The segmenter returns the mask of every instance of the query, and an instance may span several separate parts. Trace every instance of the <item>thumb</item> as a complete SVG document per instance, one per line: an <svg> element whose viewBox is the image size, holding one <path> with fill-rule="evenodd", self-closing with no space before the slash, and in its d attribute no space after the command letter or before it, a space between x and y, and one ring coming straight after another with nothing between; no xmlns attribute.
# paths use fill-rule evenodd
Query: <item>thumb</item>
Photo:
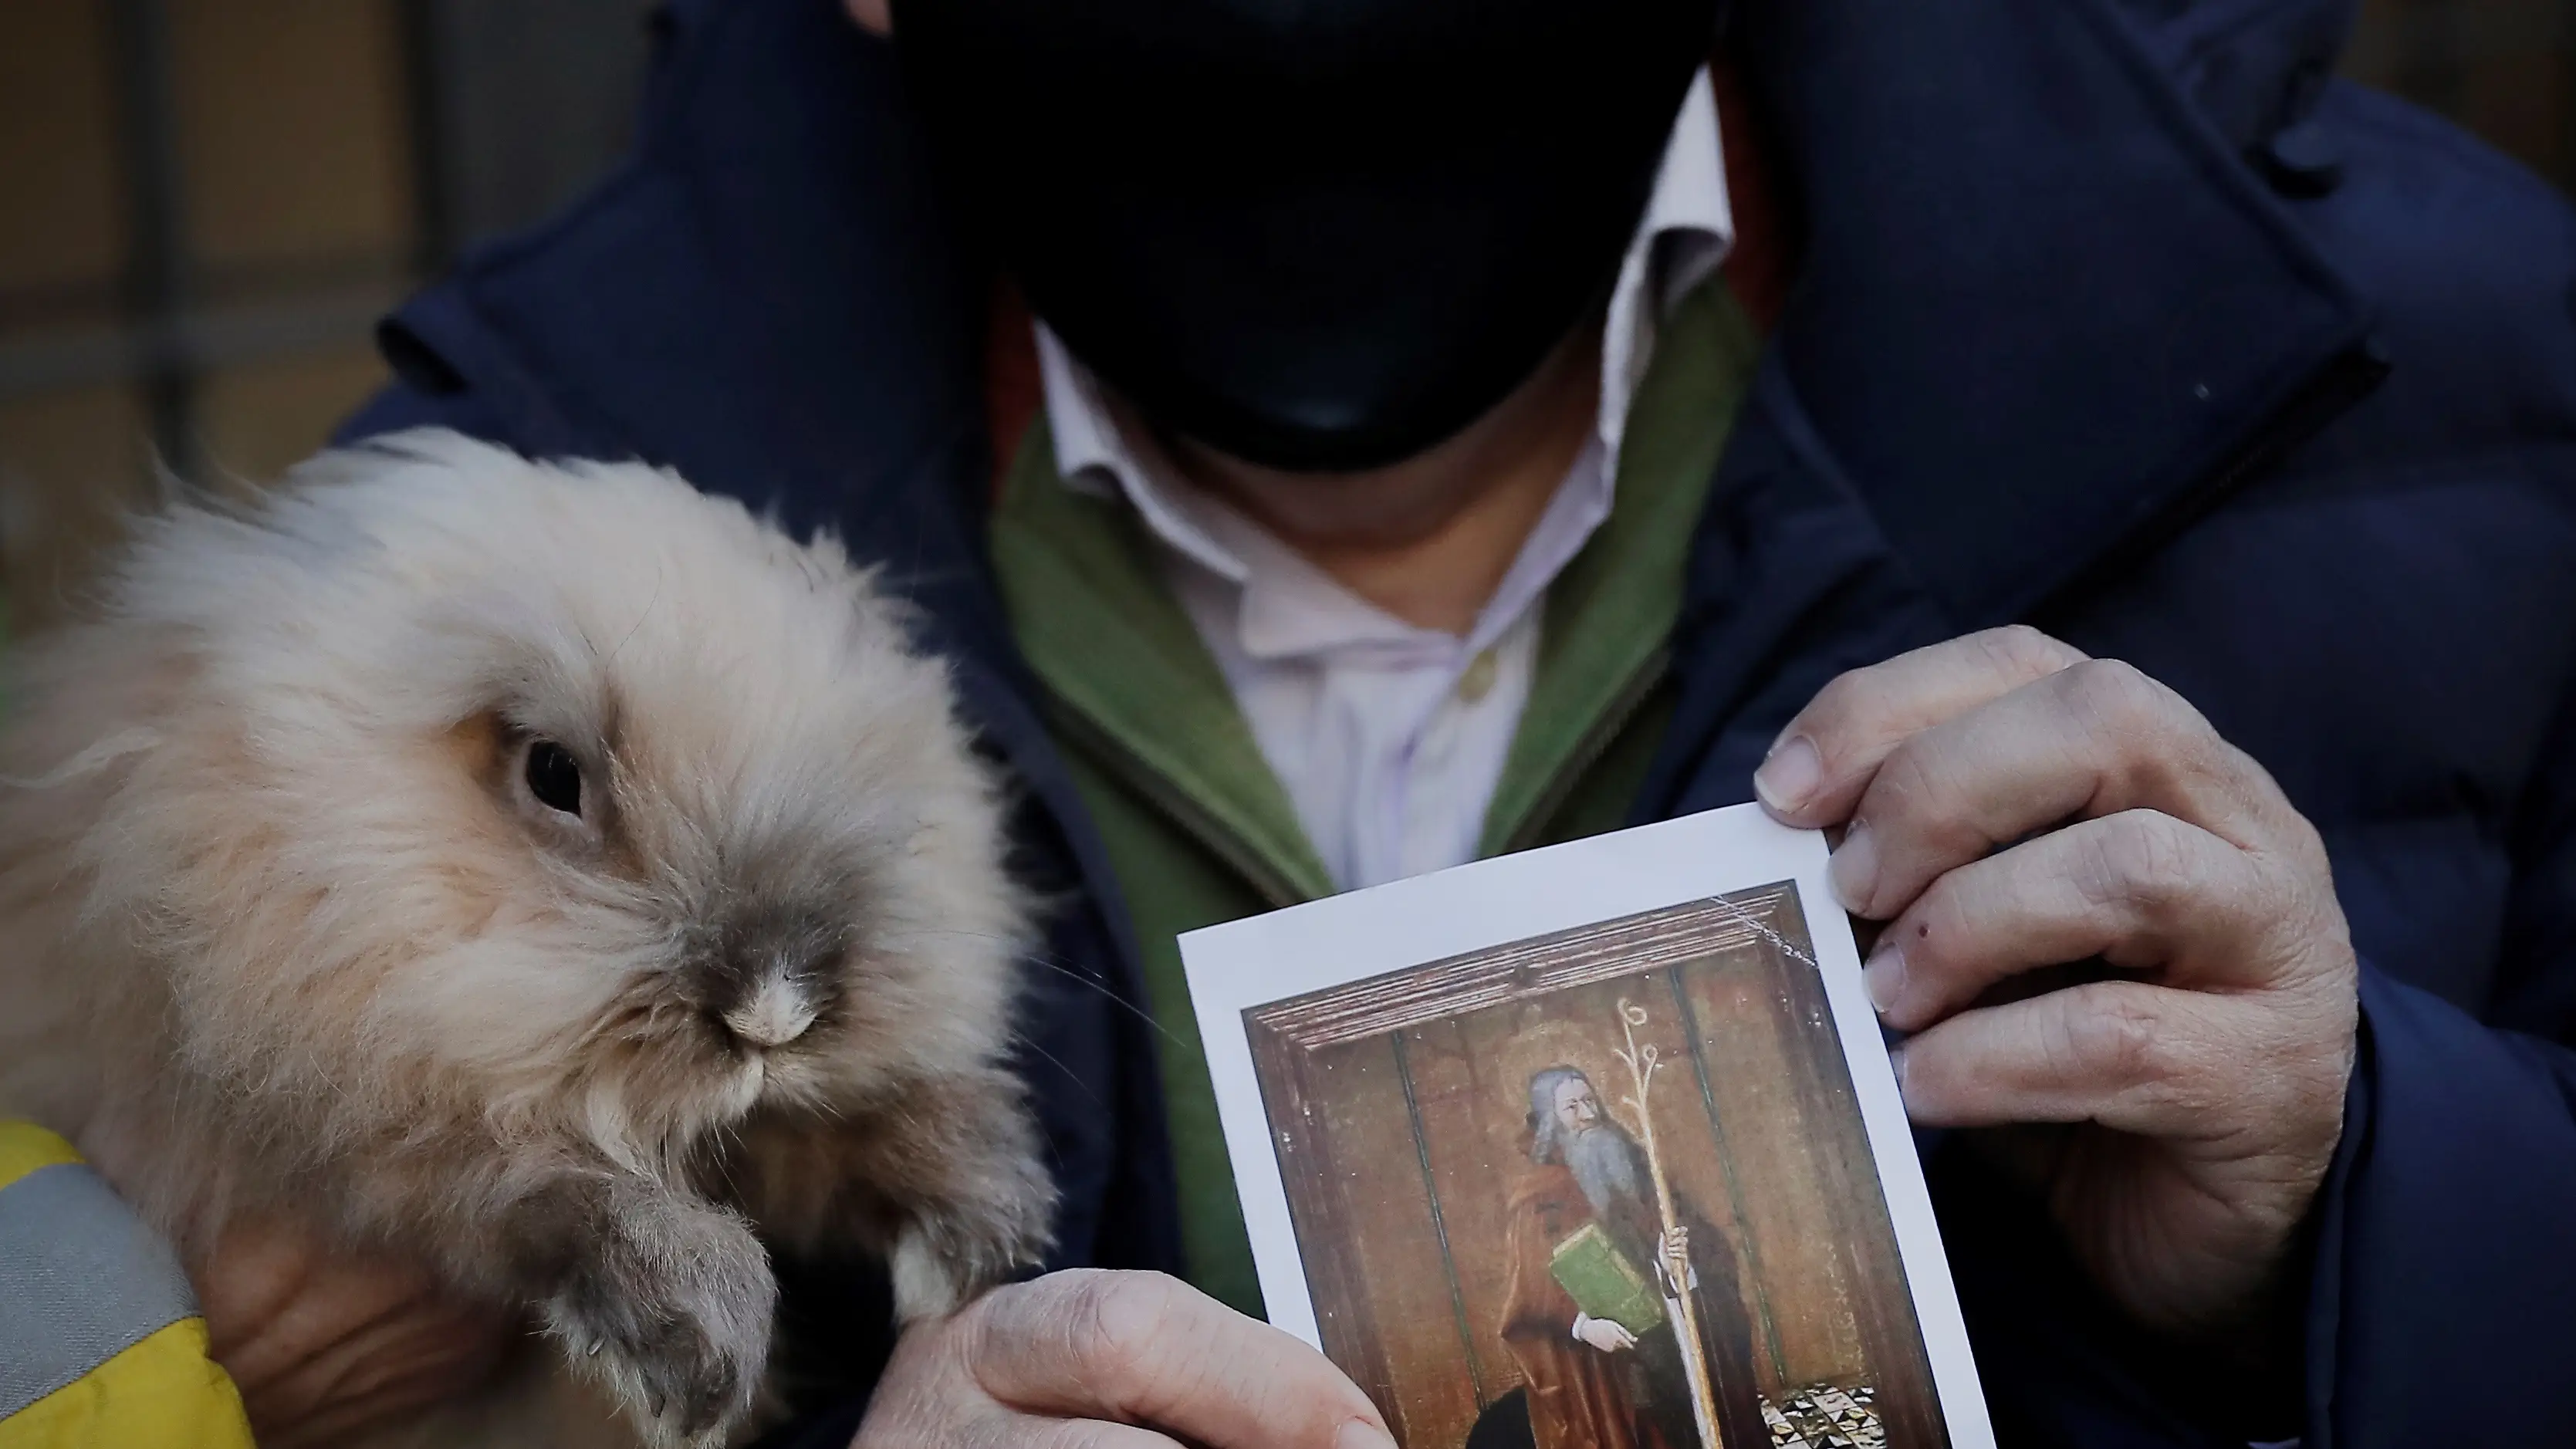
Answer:
<svg viewBox="0 0 2576 1449"><path fill-rule="evenodd" d="M1315 1349L1277 1329L1236 1313L1175 1279L1151 1273L1071 1271L994 1292L968 1311L982 1315L973 1362L977 1378L992 1398L1027 1412L1109 1420L1154 1428L1212 1449L1394 1449L1383 1420L1365 1395Z"/></svg>

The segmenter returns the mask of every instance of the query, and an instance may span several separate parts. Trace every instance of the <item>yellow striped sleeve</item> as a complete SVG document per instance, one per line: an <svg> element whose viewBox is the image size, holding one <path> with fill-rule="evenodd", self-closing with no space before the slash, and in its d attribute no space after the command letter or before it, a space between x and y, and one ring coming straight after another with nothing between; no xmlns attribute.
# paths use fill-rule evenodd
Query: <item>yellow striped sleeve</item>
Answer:
<svg viewBox="0 0 2576 1449"><path fill-rule="evenodd" d="M0 1120L0 1191L28 1175L45 1167L81 1162L81 1158L68 1142L53 1132L27 1122Z"/></svg>
<svg viewBox="0 0 2576 1449"><path fill-rule="evenodd" d="M254 1449L237 1388L208 1354L208 1334L174 1256L84 1165L67 1140L33 1124L0 1120L0 1449Z"/></svg>
<svg viewBox="0 0 2576 1449"><path fill-rule="evenodd" d="M0 1422L0 1449L255 1449L235 1385L208 1356L205 1321L193 1317L176 1321L126 1348L95 1369Z"/></svg>

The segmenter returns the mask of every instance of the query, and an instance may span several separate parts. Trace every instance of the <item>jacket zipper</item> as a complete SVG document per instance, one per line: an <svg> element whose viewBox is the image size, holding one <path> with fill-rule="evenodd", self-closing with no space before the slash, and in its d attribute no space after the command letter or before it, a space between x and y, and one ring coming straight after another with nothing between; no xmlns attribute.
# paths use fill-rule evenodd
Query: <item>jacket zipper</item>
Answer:
<svg viewBox="0 0 2576 1449"><path fill-rule="evenodd" d="M1569 799L1585 775L1597 764L1664 682L1673 655L1668 644L1657 647L1625 681L1617 695L1578 742L1575 752L1561 765L1522 822L1503 843L1503 853L1513 853L1533 847L1544 826Z"/></svg>
<svg viewBox="0 0 2576 1449"><path fill-rule="evenodd" d="M1111 766L1121 781L1137 791L1157 814L1214 854L1252 886L1272 908L1301 904L1309 898L1286 876L1239 839L1212 814L1163 777L1113 734L1049 689L1049 714L1096 758Z"/></svg>

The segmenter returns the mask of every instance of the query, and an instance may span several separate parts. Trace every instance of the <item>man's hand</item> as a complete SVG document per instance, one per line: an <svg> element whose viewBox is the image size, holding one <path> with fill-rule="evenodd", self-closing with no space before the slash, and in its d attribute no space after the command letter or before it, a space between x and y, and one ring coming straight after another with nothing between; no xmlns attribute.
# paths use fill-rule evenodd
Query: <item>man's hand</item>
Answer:
<svg viewBox="0 0 2576 1449"><path fill-rule="evenodd" d="M1071 1270L994 1291L947 1319L916 1325L900 1341L852 1449L1176 1449L1183 1443L1211 1449L1394 1449L1382 1418L1359 1389L1312 1348L1278 1330L1237 1314L1174 1279L1154 1274Z"/></svg>
<svg viewBox="0 0 2576 1449"><path fill-rule="evenodd" d="M1835 890L1853 915L1886 922L1864 972L1868 991L1889 1026L1917 1034L1901 1048L1897 1069L1911 1117L1925 1125L2081 1124L2043 1138L2004 1138L2099 1281L2146 1325L2218 1335L2242 1329L2271 1286L2338 1143L2356 1032L2356 964L2320 839L2265 772L2173 692L2121 663L2094 660L2033 630L2007 628L1921 650L1836 679L1787 727L1755 783L1771 813L1794 826L1849 825L1831 868ZM2100 957L2112 978L2033 992L2025 972Z"/></svg>
<svg viewBox="0 0 2576 1449"><path fill-rule="evenodd" d="M1603 1353L1617 1353L1633 1348L1638 1340L1623 1326L1612 1320L1579 1316L1572 1335L1579 1341Z"/></svg>
<svg viewBox="0 0 2576 1449"><path fill-rule="evenodd" d="M333 1444L475 1387L488 1375L518 1330L510 1314L501 1309L443 1298L426 1271L410 1265L337 1257L297 1230L282 1224L250 1224L231 1229L193 1276L209 1331L211 1354L234 1380L262 1449Z"/></svg>

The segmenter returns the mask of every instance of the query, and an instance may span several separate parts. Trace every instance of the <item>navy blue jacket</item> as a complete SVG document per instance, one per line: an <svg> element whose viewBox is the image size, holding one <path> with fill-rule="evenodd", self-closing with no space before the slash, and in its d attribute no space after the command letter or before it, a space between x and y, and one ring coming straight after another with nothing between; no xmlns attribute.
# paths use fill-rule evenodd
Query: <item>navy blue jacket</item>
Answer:
<svg viewBox="0 0 2576 1449"><path fill-rule="evenodd" d="M2267 766L2325 836L2364 967L2362 1039L2344 1142L2309 1229L2303 1372L2255 1386L2130 1332L2089 1291L2024 1204L1953 1149L1934 1153L1935 1190L1991 1400L2009 1441L2176 1445L2299 1433L2314 1447L2576 1441L2576 855L2576 226L2552 191L2435 119L2325 77L2348 24L2346 0L1740 0L1735 39L1803 238L1799 272L1702 522L1672 664L1681 703L1639 818L1736 803L1774 730L1835 672L1970 629L2024 619L2169 682ZM477 253L385 327L399 381L346 434L441 422L544 455L641 456L845 538L910 592L957 669L971 718L1028 788L1020 845L1029 872L1074 897L1048 946L1070 977L1041 972L1028 1025L1062 1186L1064 1261L1170 1267L1176 1223L1149 1045L1121 1007L1139 988L1114 881L1034 707L983 557L985 271L945 218L886 47L855 32L834 0L683 0L669 12L632 162L556 223ZM844 1325L875 1311L805 1294Z"/></svg>

